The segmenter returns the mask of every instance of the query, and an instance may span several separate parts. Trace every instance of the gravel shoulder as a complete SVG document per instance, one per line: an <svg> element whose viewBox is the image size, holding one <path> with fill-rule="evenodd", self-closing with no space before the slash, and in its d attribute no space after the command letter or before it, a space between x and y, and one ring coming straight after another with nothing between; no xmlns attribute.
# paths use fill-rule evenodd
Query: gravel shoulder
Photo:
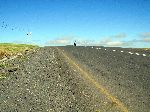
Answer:
<svg viewBox="0 0 150 112"><path fill-rule="evenodd" d="M106 48L96 49L99 47L73 47L70 46L66 47L59 47L63 50L74 60L81 65L87 70L92 73L97 81L102 85L113 95L126 105L129 110L129 112L148 112L150 109L150 79L150 51L145 51L141 49L117 48ZM146 56L140 55L145 53ZM134 54L132 54L128 53L130 52ZM136 53L141 54L137 55Z"/></svg>
<svg viewBox="0 0 150 112"><path fill-rule="evenodd" d="M69 63L55 47L44 47L42 48L38 48L34 51L26 55L21 58L19 57L15 59L8 62L10 65L5 68L1 67L0 70L1 74L3 72L7 74L5 78L0 80L0 112L122 112L114 103L110 101L93 86L82 77L80 72L73 67Z"/></svg>

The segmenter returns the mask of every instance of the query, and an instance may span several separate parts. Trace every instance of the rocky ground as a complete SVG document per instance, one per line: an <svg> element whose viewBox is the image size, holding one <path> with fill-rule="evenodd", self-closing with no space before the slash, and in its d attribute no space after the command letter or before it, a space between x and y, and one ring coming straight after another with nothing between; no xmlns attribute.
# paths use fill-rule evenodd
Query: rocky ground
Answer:
<svg viewBox="0 0 150 112"><path fill-rule="evenodd" d="M120 48L97 47L91 47L93 46L87 47L74 47L68 46L70 47L61 47L69 56L77 62L79 63L85 68L92 72L96 80L102 85L112 94L115 96L122 102L126 105L130 112L149 112L150 110L150 58L150 51L148 50L146 51L142 49Z"/></svg>
<svg viewBox="0 0 150 112"><path fill-rule="evenodd" d="M108 111L115 112L120 112L120 109L113 105L113 102L110 101L101 94L99 92L95 87L91 85L83 78L81 76L78 70L74 69L74 67L68 64L68 62L63 57L57 49L53 47L46 47L42 48L39 48L31 52L27 55L22 56L12 60L10 60L4 64L8 66L1 66L0 73L4 75L0 79L0 112L110 112Z"/></svg>

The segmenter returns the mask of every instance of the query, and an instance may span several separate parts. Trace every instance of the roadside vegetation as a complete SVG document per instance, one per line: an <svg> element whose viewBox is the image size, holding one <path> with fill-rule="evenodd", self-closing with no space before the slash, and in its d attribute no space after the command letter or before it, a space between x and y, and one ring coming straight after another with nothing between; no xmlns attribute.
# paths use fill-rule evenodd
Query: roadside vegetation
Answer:
<svg viewBox="0 0 150 112"><path fill-rule="evenodd" d="M21 53L32 50L33 49L39 47L35 45L21 44L7 43L0 43L0 59L7 57L10 57L19 53Z"/></svg>
<svg viewBox="0 0 150 112"><path fill-rule="evenodd" d="M150 48L144 48L144 50L150 50Z"/></svg>
<svg viewBox="0 0 150 112"><path fill-rule="evenodd" d="M21 44L5 43L0 43L0 80L7 78L7 74L8 76L9 72L13 72L17 70L19 67L17 65L13 65L8 62L7 63L7 59L11 59L16 56L20 57L18 58L22 60L23 60L27 59L23 56L23 53L26 53L38 47L38 46L35 45Z"/></svg>

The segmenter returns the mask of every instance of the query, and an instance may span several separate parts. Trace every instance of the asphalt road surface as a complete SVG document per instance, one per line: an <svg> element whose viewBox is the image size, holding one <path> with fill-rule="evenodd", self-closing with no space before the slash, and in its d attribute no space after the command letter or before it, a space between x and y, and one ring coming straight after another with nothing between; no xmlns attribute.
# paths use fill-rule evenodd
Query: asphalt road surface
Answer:
<svg viewBox="0 0 150 112"><path fill-rule="evenodd" d="M0 112L149 112L150 108L150 52L137 49L106 48L90 47L75 47L70 46L66 47L47 47L39 48L26 55L14 59L7 62L9 66L5 67L0 67L0 73L7 73L6 78L0 79Z"/></svg>
<svg viewBox="0 0 150 112"><path fill-rule="evenodd" d="M69 56L75 61L81 65L84 70L84 68L87 70L92 73L93 76L96 81L105 88L109 91L109 93L115 97L123 103L129 111L134 112L149 112L150 110L150 53L149 51L145 51L141 49L129 49L117 48L97 47L74 47L68 46L70 47L65 47L63 48L68 55Z"/></svg>

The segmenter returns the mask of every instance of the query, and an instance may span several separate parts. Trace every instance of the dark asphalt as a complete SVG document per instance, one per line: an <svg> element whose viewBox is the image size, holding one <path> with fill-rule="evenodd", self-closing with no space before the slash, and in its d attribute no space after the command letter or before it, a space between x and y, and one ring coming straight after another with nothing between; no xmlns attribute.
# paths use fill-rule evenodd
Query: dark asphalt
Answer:
<svg viewBox="0 0 150 112"><path fill-rule="evenodd" d="M80 64L85 68L92 72L96 80L102 85L112 94L117 97L120 101L124 103L129 110L131 112L149 112L150 110L150 51L145 51L142 49L121 48L111 48L103 47L99 49L101 47L73 47L70 46L66 47L59 47L62 49L74 60ZM129 54L129 52L133 53L134 54ZM139 55L135 54L139 52ZM147 56L143 56L144 53Z"/></svg>

